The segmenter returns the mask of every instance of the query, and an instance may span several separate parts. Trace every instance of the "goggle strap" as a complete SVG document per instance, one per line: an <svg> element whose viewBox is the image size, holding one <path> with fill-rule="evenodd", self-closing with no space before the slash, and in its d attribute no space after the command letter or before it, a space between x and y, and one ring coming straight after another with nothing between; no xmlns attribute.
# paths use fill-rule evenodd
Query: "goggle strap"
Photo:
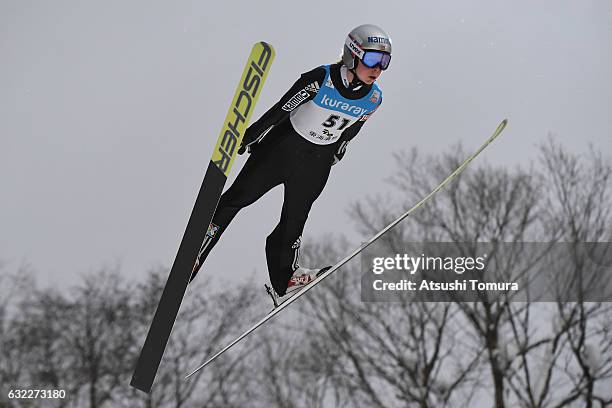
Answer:
<svg viewBox="0 0 612 408"><path fill-rule="evenodd" d="M362 59L365 53L363 49L349 36L348 35L345 41L345 44L349 49L357 55L359 59Z"/></svg>

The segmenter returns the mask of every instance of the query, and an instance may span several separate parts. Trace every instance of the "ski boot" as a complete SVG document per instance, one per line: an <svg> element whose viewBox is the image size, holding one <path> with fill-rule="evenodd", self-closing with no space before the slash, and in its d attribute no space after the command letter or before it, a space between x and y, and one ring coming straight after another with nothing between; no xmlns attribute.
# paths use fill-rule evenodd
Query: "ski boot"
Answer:
<svg viewBox="0 0 612 408"><path fill-rule="evenodd" d="M279 296L274 289L266 284L264 285L269 296L272 298L275 308L279 306L317 278L319 276L332 267L328 266L321 269L310 269L298 267L292 276L289 280L287 290L283 296Z"/></svg>

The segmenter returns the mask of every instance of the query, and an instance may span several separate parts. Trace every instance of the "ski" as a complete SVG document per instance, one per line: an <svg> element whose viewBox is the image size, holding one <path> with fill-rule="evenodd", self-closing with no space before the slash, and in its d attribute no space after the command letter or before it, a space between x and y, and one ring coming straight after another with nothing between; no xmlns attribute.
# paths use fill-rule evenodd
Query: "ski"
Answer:
<svg viewBox="0 0 612 408"><path fill-rule="evenodd" d="M184 378L187 379L208 365L239 342L251 333L282 311L295 301L314 287L320 282L345 264L374 242L389 230L411 214L429 200L449 183L458 175L494 140L498 137L507 125L507 119L504 119L498 126L494 132L479 149L470 156L433 190L419 202L375 235L369 240L315 279L297 293L276 307L269 313L234 340L199 366Z"/></svg>
<svg viewBox="0 0 612 408"><path fill-rule="evenodd" d="M211 222L234 159L275 55L273 47L265 42L259 42L253 46L235 93L203 180L176 256L134 371L130 385L146 393L150 392L177 315L188 285L197 255L207 232L206 228Z"/></svg>

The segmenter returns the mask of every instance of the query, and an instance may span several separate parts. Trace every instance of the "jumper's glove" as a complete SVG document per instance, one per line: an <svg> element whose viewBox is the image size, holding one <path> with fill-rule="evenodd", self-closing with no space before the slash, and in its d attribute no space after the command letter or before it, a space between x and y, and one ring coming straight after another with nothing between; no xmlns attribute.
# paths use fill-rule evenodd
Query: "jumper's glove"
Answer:
<svg viewBox="0 0 612 408"><path fill-rule="evenodd" d="M339 148L338 149L334 154L334 158L332 164L332 166L338 163L343 157L346 151L347 146L349 142L345 141L341 143Z"/></svg>
<svg viewBox="0 0 612 408"><path fill-rule="evenodd" d="M260 143L266 135L273 127L273 125L267 129L260 134L259 135L249 130L252 128L248 128L243 138L239 149L237 153L241 155L248 151L248 153L251 153L256 144Z"/></svg>

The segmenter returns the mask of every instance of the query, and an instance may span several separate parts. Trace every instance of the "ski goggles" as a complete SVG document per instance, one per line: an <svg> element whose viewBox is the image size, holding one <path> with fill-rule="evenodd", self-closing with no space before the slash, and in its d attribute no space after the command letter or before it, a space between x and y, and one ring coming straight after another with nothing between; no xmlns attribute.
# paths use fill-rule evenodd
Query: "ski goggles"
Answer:
<svg viewBox="0 0 612 408"><path fill-rule="evenodd" d="M391 59L391 55L387 53L378 51L366 51L361 59L361 60L366 67L370 68L374 68L378 66L383 70L387 69L390 63Z"/></svg>
<svg viewBox="0 0 612 408"><path fill-rule="evenodd" d="M346 38L345 44L363 63L366 67L371 68L375 68L376 66L380 66L381 70L386 70L390 64L391 56L389 53L380 51L370 50L363 50L350 36Z"/></svg>

